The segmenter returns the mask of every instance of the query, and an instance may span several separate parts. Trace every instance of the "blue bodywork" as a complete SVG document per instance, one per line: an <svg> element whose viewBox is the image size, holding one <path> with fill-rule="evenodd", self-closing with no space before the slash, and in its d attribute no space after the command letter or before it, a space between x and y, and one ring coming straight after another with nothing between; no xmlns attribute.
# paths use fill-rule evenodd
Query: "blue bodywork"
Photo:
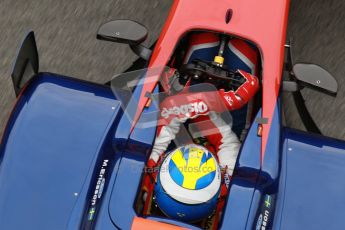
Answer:
<svg viewBox="0 0 345 230"><path fill-rule="evenodd" d="M345 143L341 141L336 140L319 136L315 136L298 131L288 129L284 129L284 136L281 166L281 174L279 182L279 189L277 197L276 214L274 224L274 229L345 229L344 209L345 199L345 185L344 181L345 175Z"/></svg>
<svg viewBox="0 0 345 230"><path fill-rule="evenodd" d="M92 225L97 229L129 228L135 215L133 206L140 183L143 168L155 135L155 127L142 129L136 127L130 135L128 116L124 116L119 101L108 86L94 84L50 73L41 73L32 79L29 85L18 99L7 126L1 145L0 195L0 229L35 229L74 229L89 226L88 218L95 218L96 213L100 221L93 221ZM99 200L96 212L91 213L89 208L98 179L100 170L105 161L107 162L104 187L102 196ZM143 112L155 115L156 108L152 106Z"/></svg>
<svg viewBox="0 0 345 230"><path fill-rule="evenodd" d="M0 190L0 229L25 229L29 226L33 229L63 229L68 225L79 202L86 203L86 192L89 188L91 175L100 154L105 148L104 143L112 127L119 119L119 102L115 100L110 90L105 87L78 81L47 73L38 75L19 99L9 121L1 147Z"/></svg>
<svg viewBox="0 0 345 230"><path fill-rule="evenodd" d="M134 208L144 166L155 136L155 127L137 128L130 132L130 119L124 115L120 100L115 97L110 87L86 82L50 73L39 73L31 82L19 98L9 120L1 145L0 188L0 229L74 229L91 227L95 229L129 229L134 217L138 215ZM343 181L345 174L345 146L343 142L319 136L316 136L282 127L281 122L280 101L278 101L274 115L264 160L261 165L260 151L261 137L257 135L258 123L253 123L242 146L220 227L222 229L262 229L262 225L269 229L340 229L345 228L344 214L345 188ZM194 226L161 217L147 217L154 220L197 229ZM153 106L146 108L141 118L145 120L145 114L157 116L157 108ZM97 191L100 196L93 205L93 199L100 177L102 182L102 191ZM261 110L256 117L260 118Z"/></svg>
<svg viewBox="0 0 345 230"><path fill-rule="evenodd" d="M16 93L20 93L7 125L0 147L0 229L130 229L134 218L138 215L135 208L145 163L153 145L158 117L157 104L153 103L143 111L137 124L141 124L149 120L152 125L145 127L138 125L131 131L132 117L125 113L124 99L127 93L109 86L96 84L49 73L38 73L38 60L34 38L31 31L23 41L12 75L15 85ZM265 153L261 153L262 141L258 132L261 110L259 110L242 145L220 225L221 229L345 229L345 195L345 142L289 129L282 126L281 117L281 102L279 98L274 113ZM160 216L148 216L147 219L168 223L192 229L199 229L195 226ZM134 89L130 106L135 107L141 92L141 84ZM35 76L29 80L28 69L31 63ZM30 81L21 92L23 78ZM157 86L154 93L160 92Z"/></svg>

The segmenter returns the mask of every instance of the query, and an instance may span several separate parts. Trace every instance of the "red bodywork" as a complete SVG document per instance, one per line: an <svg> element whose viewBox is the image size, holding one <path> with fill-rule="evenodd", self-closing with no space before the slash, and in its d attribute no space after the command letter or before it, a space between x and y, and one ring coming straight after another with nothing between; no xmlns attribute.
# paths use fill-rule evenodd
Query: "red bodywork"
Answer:
<svg viewBox="0 0 345 230"><path fill-rule="evenodd" d="M195 30L209 30L234 35L246 39L255 43L261 52L262 58L263 99L262 118L268 118L268 123L263 125L262 135L261 156L261 161L263 160L273 114L276 105L280 87L284 58L284 50L289 4L289 0L216 0L175 0L173 4L172 8L152 56L149 67L159 67L167 65L173 52L179 41L188 31ZM151 80L144 83L139 102L137 113L135 117L136 122L149 99L145 96L147 92L152 92L157 83ZM232 11L232 17L228 25L226 22L226 14L230 8Z"/></svg>

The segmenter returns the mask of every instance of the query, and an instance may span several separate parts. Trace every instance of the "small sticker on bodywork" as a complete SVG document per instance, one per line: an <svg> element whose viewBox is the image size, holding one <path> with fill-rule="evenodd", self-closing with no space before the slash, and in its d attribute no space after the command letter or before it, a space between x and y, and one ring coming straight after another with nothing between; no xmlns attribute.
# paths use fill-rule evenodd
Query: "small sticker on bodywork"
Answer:
<svg viewBox="0 0 345 230"><path fill-rule="evenodd" d="M273 207L273 199L272 195L265 195L263 200L262 203L260 211L255 225L253 229L258 230L265 230L270 229L270 223Z"/></svg>

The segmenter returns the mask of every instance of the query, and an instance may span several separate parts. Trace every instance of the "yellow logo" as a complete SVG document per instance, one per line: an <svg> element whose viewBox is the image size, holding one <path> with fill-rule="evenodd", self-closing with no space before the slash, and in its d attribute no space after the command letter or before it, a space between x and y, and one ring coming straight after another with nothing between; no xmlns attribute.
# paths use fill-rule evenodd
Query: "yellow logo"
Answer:
<svg viewBox="0 0 345 230"><path fill-rule="evenodd" d="M200 148L195 147L191 147L185 150L190 152L188 154L188 159L186 160L183 153L180 148L175 151L171 159L174 163L183 177L183 182L181 186L188 189L195 189L198 181L203 177L216 171L216 164L215 160L211 154ZM210 178L204 182L208 184L212 182L207 182Z"/></svg>

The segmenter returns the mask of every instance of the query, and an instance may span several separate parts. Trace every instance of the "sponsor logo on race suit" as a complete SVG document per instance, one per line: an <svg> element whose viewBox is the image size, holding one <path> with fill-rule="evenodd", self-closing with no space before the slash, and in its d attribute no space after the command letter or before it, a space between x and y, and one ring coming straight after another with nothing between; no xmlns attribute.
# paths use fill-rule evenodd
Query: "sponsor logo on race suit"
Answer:
<svg viewBox="0 0 345 230"><path fill-rule="evenodd" d="M230 96L224 96L224 97L230 106L233 106L234 102Z"/></svg>
<svg viewBox="0 0 345 230"><path fill-rule="evenodd" d="M204 114L208 112L208 107L205 102L201 101L192 102L192 103L176 106L171 107L169 108L165 108L167 107L162 108L161 116L166 119L170 116L172 115L181 117L194 117L195 115L199 115Z"/></svg>

